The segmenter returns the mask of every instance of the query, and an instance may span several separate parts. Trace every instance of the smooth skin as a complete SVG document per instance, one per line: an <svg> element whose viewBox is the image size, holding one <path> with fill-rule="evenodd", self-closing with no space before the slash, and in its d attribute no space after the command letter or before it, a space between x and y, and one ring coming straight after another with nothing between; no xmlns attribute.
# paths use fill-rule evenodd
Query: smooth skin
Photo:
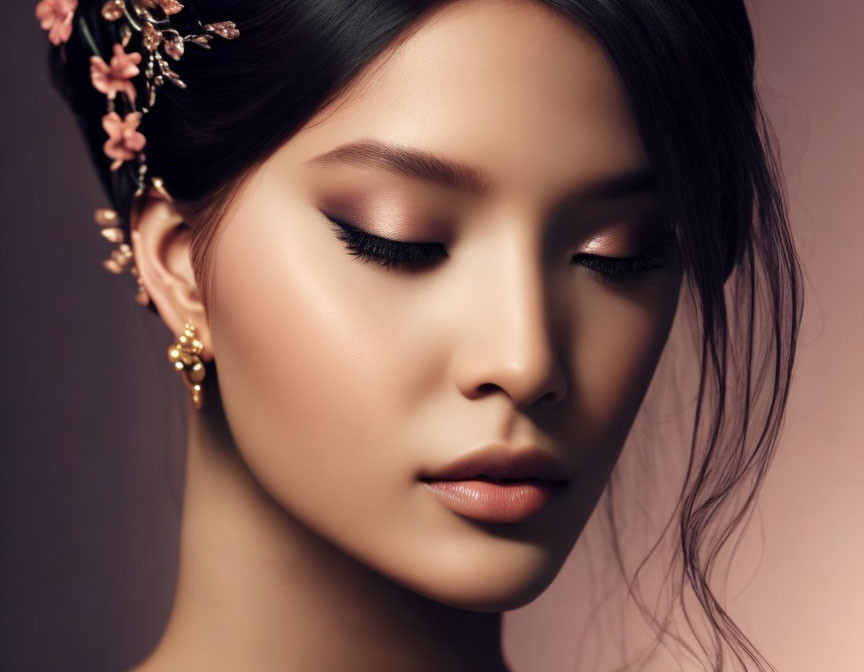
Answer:
<svg viewBox="0 0 864 672"><path fill-rule="evenodd" d="M143 280L163 320L176 336L190 317L218 374L220 396L206 398L203 412L189 408L189 450L176 600L163 639L138 670L374 671L391 670L507 670L500 642L501 612L529 603L550 584L573 547L610 475L664 347L677 306L682 273L677 261L626 281L608 280L573 258L586 253L617 257L635 256L669 232L657 194L649 191L622 198L587 198L588 190L604 178L650 168L625 94L604 52L586 31L538 3L479 0L452 4L435 12L373 63L353 85L255 170L219 225L212 270L213 290L205 306L189 259L189 229L169 200L148 196L133 224L133 243ZM468 520L447 508L418 481L419 473L445 465L481 446L498 441L519 448L534 444L562 459L574 476L571 488L538 516L522 523L493 525ZM366 139L430 153L474 168L486 189L463 190L373 166L314 160L325 152ZM449 256L416 273L385 268L351 255L324 213L384 238L442 243Z"/></svg>

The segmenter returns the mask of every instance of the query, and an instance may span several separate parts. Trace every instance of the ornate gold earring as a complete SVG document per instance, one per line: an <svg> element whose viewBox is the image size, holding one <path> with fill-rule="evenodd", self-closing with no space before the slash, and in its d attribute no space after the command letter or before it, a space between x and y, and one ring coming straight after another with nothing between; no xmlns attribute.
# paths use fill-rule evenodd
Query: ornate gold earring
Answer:
<svg viewBox="0 0 864 672"><path fill-rule="evenodd" d="M202 388L201 384L206 374L204 363L200 356L204 346L197 338L197 331L190 319L184 326L184 332L179 338L177 342L168 348L168 358L173 364L176 371L180 372L184 381L192 396L192 401L197 411L203 407Z"/></svg>

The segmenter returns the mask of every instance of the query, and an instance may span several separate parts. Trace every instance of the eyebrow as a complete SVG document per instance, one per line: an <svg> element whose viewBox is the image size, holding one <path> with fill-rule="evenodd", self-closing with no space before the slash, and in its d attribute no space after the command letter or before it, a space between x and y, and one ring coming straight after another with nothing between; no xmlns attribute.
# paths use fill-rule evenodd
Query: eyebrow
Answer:
<svg viewBox="0 0 864 672"><path fill-rule="evenodd" d="M472 194L483 195L491 191L490 181L476 168L422 150L385 143L377 140L360 140L342 145L308 160L308 164L331 165L348 165L381 169L398 175L433 183ZM639 168L625 173L598 178L579 190L578 196L580 200L610 200L654 192L657 188L656 173L650 168Z"/></svg>

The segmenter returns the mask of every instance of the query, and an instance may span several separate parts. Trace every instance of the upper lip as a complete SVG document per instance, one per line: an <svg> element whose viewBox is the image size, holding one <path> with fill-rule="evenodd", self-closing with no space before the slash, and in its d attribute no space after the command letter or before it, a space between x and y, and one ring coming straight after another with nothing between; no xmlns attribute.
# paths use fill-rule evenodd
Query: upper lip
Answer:
<svg viewBox="0 0 864 672"><path fill-rule="evenodd" d="M550 453L535 446L516 448L502 444L492 444L470 452L462 458L445 466L438 470L422 474L420 480L463 480L480 477L497 480L523 480L534 479L561 482L570 480L572 476L564 463Z"/></svg>

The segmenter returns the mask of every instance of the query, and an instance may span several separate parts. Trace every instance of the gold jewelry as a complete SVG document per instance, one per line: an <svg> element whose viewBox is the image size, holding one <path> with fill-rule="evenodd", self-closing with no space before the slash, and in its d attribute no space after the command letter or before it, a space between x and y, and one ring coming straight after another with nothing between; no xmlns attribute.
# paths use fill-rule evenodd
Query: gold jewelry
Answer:
<svg viewBox="0 0 864 672"><path fill-rule="evenodd" d="M192 401L197 411L203 407L202 388L201 384L206 374L204 363L200 356L204 346L197 338L197 331L190 319L184 326L184 332L179 338L177 342L168 348L168 358L173 364L175 370L181 373L182 377L192 396Z"/></svg>
<svg viewBox="0 0 864 672"><path fill-rule="evenodd" d="M127 272L136 278L137 288L135 299L139 305L146 306L150 303L150 298L139 273L132 248L125 240L125 234L120 225L118 213L112 209L102 208L94 211L94 220L101 228L101 234L107 240L119 246L111 252L110 257L102 262L103 268L115 274L120 274ZM158 178L151 178L154 188L164 189L160 179L157 184Z"/></svg>

